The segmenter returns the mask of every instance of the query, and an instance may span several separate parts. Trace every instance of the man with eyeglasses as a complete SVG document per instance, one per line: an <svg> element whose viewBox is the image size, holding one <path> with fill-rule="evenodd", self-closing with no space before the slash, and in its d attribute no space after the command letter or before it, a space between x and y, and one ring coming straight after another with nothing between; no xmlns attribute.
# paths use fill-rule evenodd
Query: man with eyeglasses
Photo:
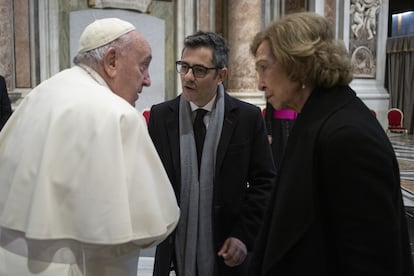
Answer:
<svg viewBox="0 0 414 276"><path fill-rule="evenodd" d="M176 230L162 243L157 247L154 268L154 276L237 276L246 275L249 257L249 253L253 250L255 237L262 221L262 217L276 174L261 112L259 108L231 97L225 92L223 84L228 71L228 49L225 41L220 35L210 32L198 32L185 38L181 59L175 63L181 79L183 93L174 99L151 107L149 122L149 131L175 191L181 211L180 219Z"/></svg>

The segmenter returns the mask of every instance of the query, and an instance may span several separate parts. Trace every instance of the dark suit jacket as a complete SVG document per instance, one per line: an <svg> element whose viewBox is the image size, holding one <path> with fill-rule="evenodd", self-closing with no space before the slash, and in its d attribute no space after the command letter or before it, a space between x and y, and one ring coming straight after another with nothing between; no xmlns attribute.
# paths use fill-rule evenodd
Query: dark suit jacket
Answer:
<svg viewBox="0 0 414 276"><path fill-rule="evenodd" d="M329 91L318 89L314 91L296 120L290 135L278 175L276 186L269 205L250 271L251 276L299 276L307 275L330 276L342 275L357 276L361 275L386 276L413 275L407 229L401 194L398 164L392 147L382 127L368 109L349 87L336 87Z"/></svg>
<svg viewBox="0 0 414 276"><path fill-rule="evenodd" d="M214 238L216 253L220 249L225 239L229 237L235 237L243 241L249 251L253 250L255 239L262 221L262 215L275 179L275 170L265 130L264 122L259 108L231 97L225 92L225 112L222 132L217 151L216 168L216 174L214 178L214 195L213 208ZM180 173L179 122L179 97L172 100L156 105L152 107L149 122L149 131L158 152L164 165L179 202L181 177ZM169 268L174 255L174 233L157 247L155 261L154 275L161 276L169 276ZM222 260L217 258L220 274L224 276L241 275L243 264L239 267L230 270Z"/></svg>
<svg viewBox="0 0 414 276"><path fill-rule="evenodd" d="M7 90L7 88L5 80L3 76L0 76L0 130L3 128L4 124L5 124L12 113L11 103L10 102Z"/></svg>

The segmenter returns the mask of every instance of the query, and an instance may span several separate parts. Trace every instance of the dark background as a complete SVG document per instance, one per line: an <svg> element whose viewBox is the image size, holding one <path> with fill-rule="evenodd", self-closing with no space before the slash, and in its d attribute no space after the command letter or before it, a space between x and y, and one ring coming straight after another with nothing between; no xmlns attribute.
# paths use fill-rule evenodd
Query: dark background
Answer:
<svg viewBox="0 0 414 276"><path fill-rule="evenodd" d="M389 3L388 25L388 37L392 36L391 35L392 25L392 14L404 12L409 11L414 11L414 1L412 0L390 0Z"/></svg>

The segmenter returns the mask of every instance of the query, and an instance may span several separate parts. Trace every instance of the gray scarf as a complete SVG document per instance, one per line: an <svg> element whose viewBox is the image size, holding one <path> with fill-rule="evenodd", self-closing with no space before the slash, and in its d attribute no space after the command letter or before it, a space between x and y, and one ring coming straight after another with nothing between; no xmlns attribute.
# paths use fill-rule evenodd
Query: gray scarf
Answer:
<svg viewBox="0 0 414 276"><path fill-rule="evenodd" d="M214 272L215 260L216 255L213 244L212 221L213 179L215 171L216 152L221 134L224 117L224 89L222 85L219 85L215 106L212 111L205 138L200 169L200 179L198 175L197 157L192 122L191 109L189 104L182 95L180 102L179 117L180 145L181 168L180 219L176 230L175 249L178 272L180 276L212 276Z"/></svg>

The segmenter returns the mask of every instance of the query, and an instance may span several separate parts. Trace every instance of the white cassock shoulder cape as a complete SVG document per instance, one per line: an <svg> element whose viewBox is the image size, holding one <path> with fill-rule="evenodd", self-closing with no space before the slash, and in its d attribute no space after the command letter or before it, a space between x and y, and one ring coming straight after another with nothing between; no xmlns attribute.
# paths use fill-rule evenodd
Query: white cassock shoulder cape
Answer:
<svg viewBox="0 0 414 276"><path fill-rule="evenodd" d="M151 246L160 242L175 228L179 215L179 211L171 185L147 131L145 120L132 106L111 91L97 75L77 66L57 74L37 87L25 97L5 126L0 134L0 227L22 232L26 238L40 240L69 239L89 244L110 245L132 242L141 247Z"/></svg>

